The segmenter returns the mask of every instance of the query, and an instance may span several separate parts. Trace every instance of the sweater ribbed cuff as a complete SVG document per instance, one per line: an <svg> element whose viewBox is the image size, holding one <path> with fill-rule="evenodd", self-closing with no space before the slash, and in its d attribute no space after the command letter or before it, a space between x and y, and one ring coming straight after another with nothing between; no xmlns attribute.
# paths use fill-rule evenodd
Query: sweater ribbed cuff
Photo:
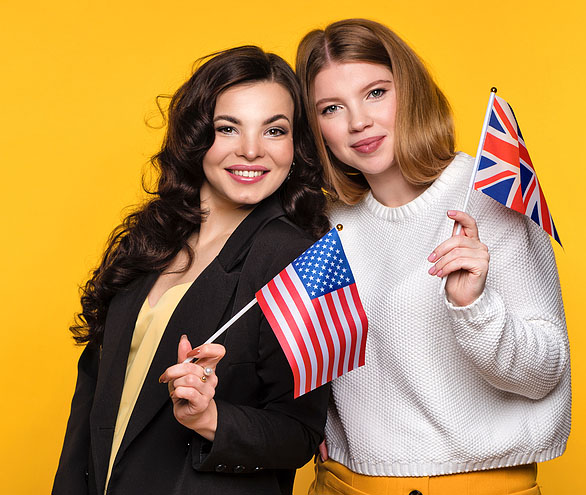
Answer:
<svg viewBox="0 0 586 495"><path fill-rule="evenodd" d="M454 305L448 300L446 295L444 293L444 301L451 316L456 320L472 320L484 315L492 307L504 305L499 295L486 286L483 292L474 302L469 305L460 307Z"/></svg>

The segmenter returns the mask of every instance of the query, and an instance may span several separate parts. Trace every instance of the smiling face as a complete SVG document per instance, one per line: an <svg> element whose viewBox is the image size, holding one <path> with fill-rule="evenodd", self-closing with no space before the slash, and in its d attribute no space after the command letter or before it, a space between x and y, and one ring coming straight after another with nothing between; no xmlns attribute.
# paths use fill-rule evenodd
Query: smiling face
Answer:
<svg viewBox="0 0 586 495"><path fill-rule="evenodd" d="M275 192L286 179L294 156L293 133L294 104L289 92L280 84L273 82L259 82L231 87L219 95L216 102L214 116L215 141L203 158L203 170L206 178L200 192L201 202L212 208L221 204L237 207L255 205Z"/></svg>
<svg viewBox="0 0 586 495"><path fill-rule="evenodd" d="M316 75L313 94L320 128L325 141L331 152L342 162L362 172L369 184L385 176L397 174L397 167L393 167L395 134L396 97L393 75L385 65L361 62L330 63Z"/></svg>

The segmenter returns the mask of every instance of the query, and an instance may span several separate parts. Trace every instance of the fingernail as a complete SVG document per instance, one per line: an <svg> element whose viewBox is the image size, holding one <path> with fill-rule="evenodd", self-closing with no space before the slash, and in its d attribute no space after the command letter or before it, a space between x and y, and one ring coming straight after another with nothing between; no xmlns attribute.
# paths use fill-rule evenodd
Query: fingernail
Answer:
<svg viewBox="0 0 586 495"><path fill-rule="evenodd" d="M441 268L437 273L436 275L439 277L442 277L443 273L443 271Z"/></svg>
<svg viewBox="0 0 586 495"><path fill-rule="evenodd" d="M201 349L198 346L187 353L187 357L193 357L197 356L200 352Z"/></svg>
<svg viewBox="0 0 586 495"><path fill-rule="evenodd" d="M161 375L159 378L159 383L165 383L164 380L164 375Z"/></svg>
<svg viewBox="0 0 586 495"><path fill-rule="evenodd" d="M437 254L434 252L433 252L429 255L428 260L428 261L432 262L437 258Z"/></svg>
<svg viewBox="0 0 586 495"><path fill-rule="evenodd" d="M181 339L180 340L182 341L187 339L187 335L186 334L182 334L184 335L181 335Z"/></svg>
<svg viewBox="0 0 586 495"><path fill-rule="evenodd" d="M436 266L432 266L428 271L428 272L430 275L434 275L435 274L437 270Z"/></svg>
<svg viewBox="0 0 586 495"><path fill-rule="evenodd" d="M453 210L448 210L447 213L448 216L451 217L456 216L457 212Z"/></svg>

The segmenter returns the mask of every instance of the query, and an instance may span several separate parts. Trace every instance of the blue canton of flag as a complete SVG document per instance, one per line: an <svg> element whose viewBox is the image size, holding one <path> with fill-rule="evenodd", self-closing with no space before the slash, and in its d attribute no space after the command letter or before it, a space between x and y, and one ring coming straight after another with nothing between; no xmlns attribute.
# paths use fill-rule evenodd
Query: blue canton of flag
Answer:
<svg viewBox="0 0 586 495"><path fill-rule="evenodd" d="M293 262L293 266L307 291L311 299L321 296L355 283L348 261L346 257L337 231L333 229Z"/></svg>

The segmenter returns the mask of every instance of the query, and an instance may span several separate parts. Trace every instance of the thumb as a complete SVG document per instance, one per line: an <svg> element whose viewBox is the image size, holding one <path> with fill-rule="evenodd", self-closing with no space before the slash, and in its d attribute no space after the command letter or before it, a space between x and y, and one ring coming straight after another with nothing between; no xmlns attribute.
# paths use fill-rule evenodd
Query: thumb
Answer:
<svg viewBox="0 0 586 495"><path fill-rule="evenodd" d="M187 336L187 335L183 334L179 342L178 347L178 363L183 363L187 357L187 354L193 349Z"/></svg>

